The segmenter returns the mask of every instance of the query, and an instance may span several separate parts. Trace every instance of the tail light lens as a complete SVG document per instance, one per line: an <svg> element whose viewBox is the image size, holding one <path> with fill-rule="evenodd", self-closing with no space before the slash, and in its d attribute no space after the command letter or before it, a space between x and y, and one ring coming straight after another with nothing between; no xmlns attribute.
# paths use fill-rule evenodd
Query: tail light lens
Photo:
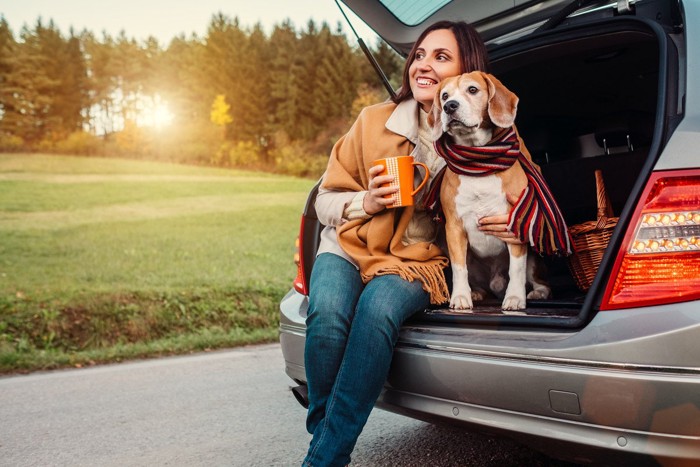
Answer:
<svg viewBox="0 0 700 467"><path fill-rule="evenodd" d="M606 310L664 304L692 300L700 298L700 169L653 173L632 218L613 268L601 305L601 310Z"/></svg>
<svg viewBox="0 0 700 467"><path fill-rule="evenodd" d="M304 265L303 244L302 240L304 231L304 217L302 216L300 224L300 232L298 237L296 238L295 245L294 261L297 266L297 274L292 285L296 291L304 295L308 295L308 287L306 282L306 278Z"/></svg>

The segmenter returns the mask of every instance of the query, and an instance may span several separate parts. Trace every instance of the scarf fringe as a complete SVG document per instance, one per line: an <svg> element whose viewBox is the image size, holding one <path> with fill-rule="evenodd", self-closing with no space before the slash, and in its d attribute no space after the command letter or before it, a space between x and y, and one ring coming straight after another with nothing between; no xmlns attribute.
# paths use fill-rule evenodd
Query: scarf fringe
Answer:
<svg viewBox="0 0 700 467"><path fill-rule="evenodd" d="M409 282L418 280L422 283L422 287L430 296L430 300L431 304L438 305L449 301L450 295L443 269L446 265L447 261L446 259L437 263L427 264L409 264L393 265L385 267L373 274L362 274L362 278L365 283L369 282L374 276L387 275L391 274L396 275Z"/></svg>

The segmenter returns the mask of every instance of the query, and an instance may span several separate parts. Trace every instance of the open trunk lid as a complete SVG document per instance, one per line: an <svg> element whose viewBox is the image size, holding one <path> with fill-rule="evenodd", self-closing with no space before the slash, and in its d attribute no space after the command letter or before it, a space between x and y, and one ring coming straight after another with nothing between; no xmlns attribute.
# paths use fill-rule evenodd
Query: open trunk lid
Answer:
<svg viewBox="0 0 700 467"><path fill-rule="evenodd" d="M542 24L570 4L573 0L550 0L534 1L512 0L432 0L417 2L408 2L400 0L340 0L401 55L406 56L421 31L429 24L443 20L464 20L474 25L487 42L494 38L502 35L504 31L518 31Z"/></svg>

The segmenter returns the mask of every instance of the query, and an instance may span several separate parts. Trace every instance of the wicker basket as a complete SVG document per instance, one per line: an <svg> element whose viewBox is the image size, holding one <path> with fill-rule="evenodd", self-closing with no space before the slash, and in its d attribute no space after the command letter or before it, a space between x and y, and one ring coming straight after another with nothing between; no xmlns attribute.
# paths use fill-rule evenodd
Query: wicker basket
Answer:
<svg viewBox="0 0 700 467"><path fill-rule="evenodd" d="M590 287L596 274L602 258L611 236L619 218L613 216L612 207L606 192L601 170L595 170L597 197L597 220L571 226L569 231L573 245L573 254L568 257L569 268L580 290L587 291Z"/></svg>

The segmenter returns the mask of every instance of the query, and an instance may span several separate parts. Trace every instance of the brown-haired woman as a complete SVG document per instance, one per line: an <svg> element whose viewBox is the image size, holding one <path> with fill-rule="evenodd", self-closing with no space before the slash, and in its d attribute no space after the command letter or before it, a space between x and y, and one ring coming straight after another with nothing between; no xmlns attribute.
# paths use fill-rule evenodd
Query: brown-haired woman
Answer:
<svg viewBox="0 0 700 467"><path fill-rule="evenodd" d="M400 327L405 320L418 311L450 299L443 271L449 261L436 243L437 226L426 212L417 206L387 209L391 201L383 197L397 189L381 187L394 177L378 175L383 167L371 167L374 160L389 156L410 155L429 166L431 174L437 174L445 163L434 151L427 120L437 85L446 78L474 70L487 71L487 51L477 32L467 23L446 21L434 24L423 32L409 54L404 71L402 88L394 100L365 108L349 131L333 148L316 203L318 218L325 226L310 281L305 358L309 403L306 428L313 436L303 465L318 467L348 464L357 439L381 391L387 376ZM502 231L506 220L504 215L497 230Z"/></svg>

